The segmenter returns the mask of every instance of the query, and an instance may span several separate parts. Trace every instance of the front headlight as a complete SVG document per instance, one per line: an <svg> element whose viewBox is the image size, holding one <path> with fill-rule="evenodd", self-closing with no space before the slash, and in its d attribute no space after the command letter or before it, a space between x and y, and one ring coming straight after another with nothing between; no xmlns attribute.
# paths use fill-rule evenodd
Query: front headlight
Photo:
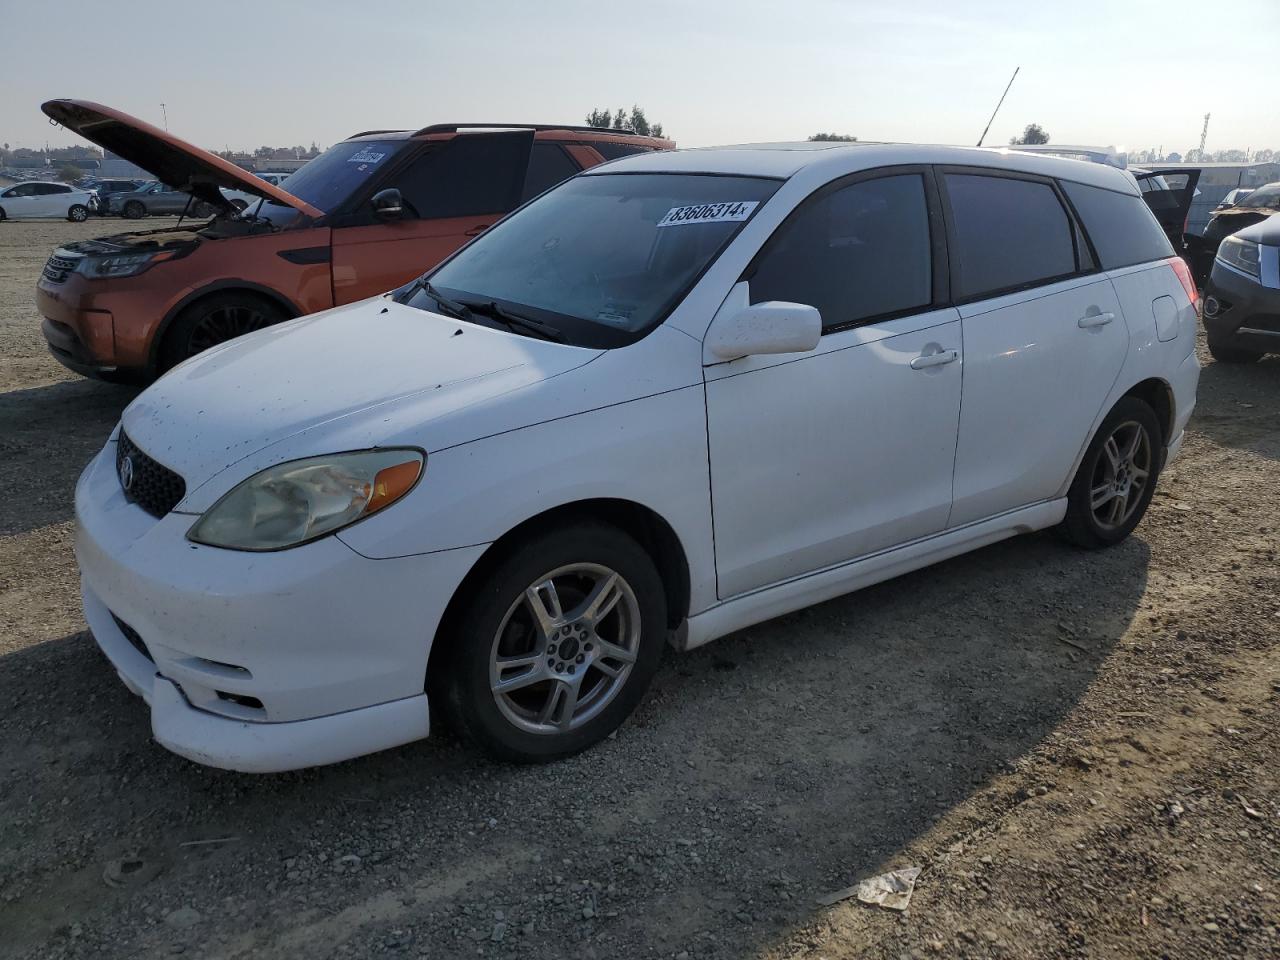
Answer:
<svg viewBox="0 0 1280 960"><path fill-rule="evenodd" d="M188 539L207 545L247 551L271 551L300 545L335 532L395 502L411 490L422 474L426 456L421 451L404 448L375 450L322 456L278 464L240 483L210 508L188 532Z"/></svg>
<svg viewBox="0 0 1280 960"><path fill-rule="evenodd" d="M1256 242L1240 239L1234 236L1227 236L1218 247L1217 258L1234 268L1250 275L1256 278L1260 278L1260 253L1259 246Z"/></svg>
<svg viewBox="0 0 1280 960"><path fill-rule="evenodd" d="M174 252L169 250L106 256L86 256L81 258L76 268L77 272L90 279L131 276L140 273L155 263L170 259L174 256Z"/></svg>

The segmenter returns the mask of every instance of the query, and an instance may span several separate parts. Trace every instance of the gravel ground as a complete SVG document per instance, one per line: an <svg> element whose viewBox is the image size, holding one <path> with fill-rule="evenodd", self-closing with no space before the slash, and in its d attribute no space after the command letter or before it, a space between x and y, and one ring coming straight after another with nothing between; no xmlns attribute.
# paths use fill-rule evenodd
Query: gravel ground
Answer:
<svg viewBox="0 0 1280 960"><path fill-rule="evenodd" d="M1181 459L1165 474L1149 515L1129 542L1105 553L1078 553L1046 534L1020 538L735 635L687 656L670 655L639 713L599 749L547 768L513 768L479 760L445 736L330 768L259 778L198 768L153 744L145 709L114 677L83 627L72 550L72 483L133 393L69 376L45 353L31 297L36 275L52 245L112 228L96 222L0 226L0 743L0 957L466 957L584 958L1251 957L1280 957L1280 569L1280 357L1242 368L1205 361L1199 407ZM923 867L911 908L900 915L850 901L819 908L815 898L889 868Z"/></svg>

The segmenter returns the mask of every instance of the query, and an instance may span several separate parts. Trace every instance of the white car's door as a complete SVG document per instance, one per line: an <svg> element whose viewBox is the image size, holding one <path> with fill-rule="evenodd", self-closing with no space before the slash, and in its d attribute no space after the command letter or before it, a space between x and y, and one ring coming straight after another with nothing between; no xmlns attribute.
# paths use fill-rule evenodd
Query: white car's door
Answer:
<svg viewBox="0 0 1280 960"><path fill-rule="evenodd" d="M43 197L36 196L36 184L31 182L17 184L0 194L0 205L4 210L7 217L14 218L26 218L40 216L39 210Z"/></svg>
<svg viewBox="0 0 1280 960"><path fill-rule="evenodd" d="M958 526L1054 497L1068 480L1075 461L1124 362L1129 337L1112 283L1099 272L1055 185L1047 179L951 169L940 174L948 209L952 290L962 317L965 358L964 392L960 418L951 527Z"/></svg>
<svg viewBox="0 0 1280 960"><path fill-rule="evenodd" d="M784 301L816 305L823 317L824 335L812 353L749 357L708 366L705 374L718 589L722 599L944 530L948 518L961 389L961 335L957 311L934 306L944 300L940 239L935 188L926 169L863 176L830 185L808 199L775 233L745 275L751 302Z"/></svg>
<svg viewBox="0 0 1280 960"><path fill-rule="evenodd" d="M44 202L42 216L53 218L65 218L74 201L73 196L74 191L68 185L44 184L43 197Z"/></svg>

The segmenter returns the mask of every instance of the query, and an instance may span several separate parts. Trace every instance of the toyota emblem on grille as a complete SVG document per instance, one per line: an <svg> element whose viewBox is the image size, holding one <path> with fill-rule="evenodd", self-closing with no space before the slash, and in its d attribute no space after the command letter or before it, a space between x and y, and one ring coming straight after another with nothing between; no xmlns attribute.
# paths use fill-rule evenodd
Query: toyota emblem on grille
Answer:
<svg viewBox="0 0 1280 960"><path fill-rule="evenodd" d="M125 456L121 461L119 467L119 476L122 487L126 492L130 491L134 481L134 465L131 456Z"/></svg>

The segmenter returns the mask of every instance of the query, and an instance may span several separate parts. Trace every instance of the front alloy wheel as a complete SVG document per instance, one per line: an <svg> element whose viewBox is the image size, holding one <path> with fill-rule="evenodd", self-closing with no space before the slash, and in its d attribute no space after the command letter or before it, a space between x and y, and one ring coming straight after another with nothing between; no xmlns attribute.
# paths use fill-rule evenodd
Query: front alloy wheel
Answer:
<svg viewBox="0 0 1280 960"><path fill-rule="evenodd" d="M668 629L665 587L649 554L624 531L595 521L583 520L553 526L502 549L501 555L485 559L438 632L427 675L429 700L460 735L500 759L541 763L577 752L608 736L636 708L657 668Z"/></svg>
<svg viewBox="0 0 1280 960"><path fill-rule="evenodd" d="M537 578L509 608L493 640L490 661L490 686L500 712L517 728L536 734L550 734L578 729L598 715L623 689L637 658L641 628L639 605L631 586L615 571L601 565L581 563L559 568Z"/></svg>

